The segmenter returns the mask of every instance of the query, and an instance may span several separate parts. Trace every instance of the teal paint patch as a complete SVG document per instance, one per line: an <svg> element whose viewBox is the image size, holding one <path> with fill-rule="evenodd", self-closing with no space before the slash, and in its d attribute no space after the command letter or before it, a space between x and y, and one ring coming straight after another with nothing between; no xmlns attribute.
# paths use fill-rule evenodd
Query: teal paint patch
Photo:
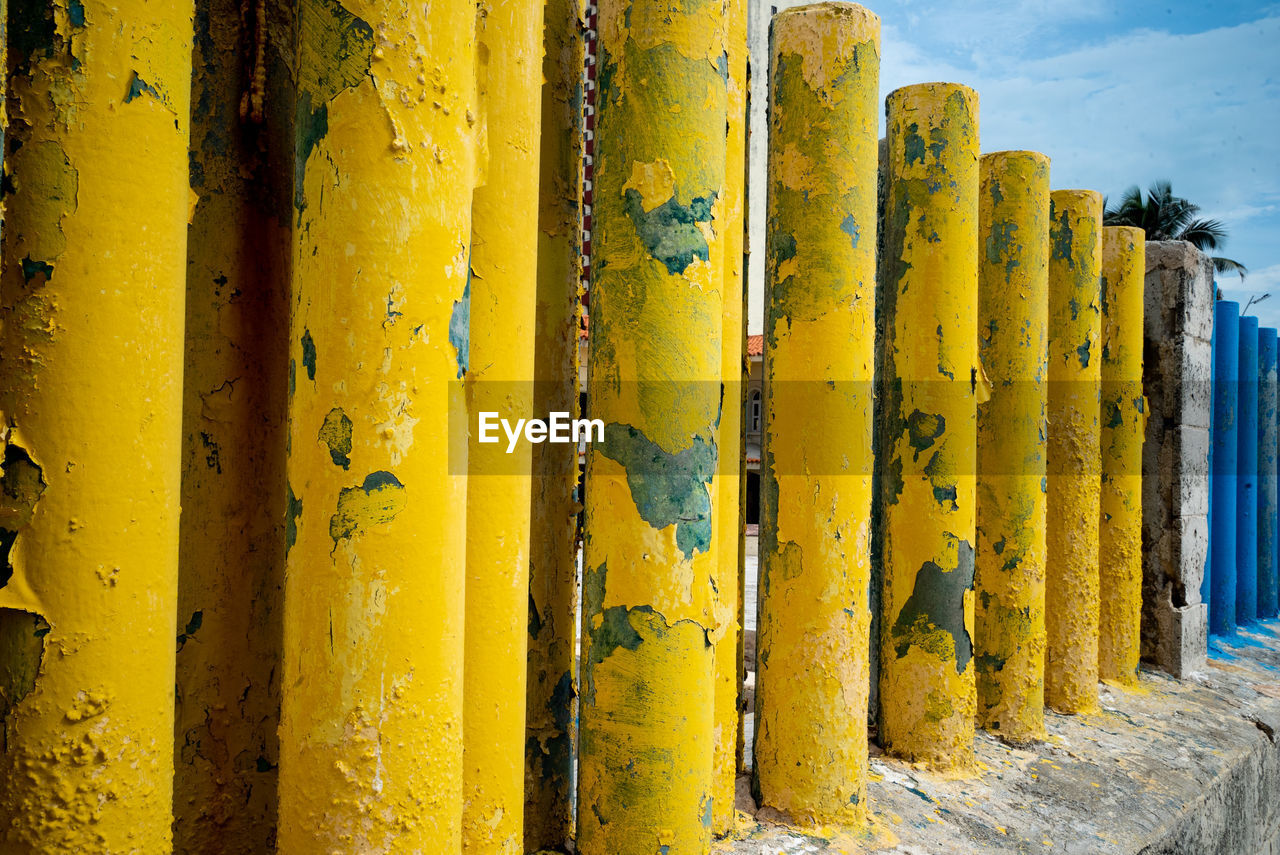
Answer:
<svg viewBox="0 0 1280 855"><path fill-rule="evenodd" d="M137 71L133 71L124 99L124 103L130 103L146 93L162 103L167 103L165 99L157 88L140 77Z"/></svg>
<svg viewBox="0 0 1280 855"><path fill-rule="evenodd" d="M658 530L676 524L676 543L685 558L692 558L695 551L709 551L712 533L711 506L708 488L716 469L717 449L714 440L695 436L691 445L675 454L668 453L634 427L615 423L606 425L604 442L600 450L604 456L621 464L626 472L632 499L642 519Z"/></svg>
<svg viewBox="0 0 1280 855"><path fill-rule="evenodd" d="M334 408L326 414L317 438L327 446L333 463L347 471L350 467L350 454L352 450L352 443L353 423L341 408Z"/></svg>
<svg viewBox="0 0 1280 855"><path fill-rule="evenodd" d="M385 471L375 471L367 476L360 486L343 488L339 494L335 513L331 516L329 533L335 549L340 541L362 533L368 526L393 522L405 504L404 487L392 473Z"/></svg>
<svg viewBox="0 0 1280 855"><path fill-rule="evenodd" d="M304 183L306 165L312 151L328 130L327 104L339 93L369 79L373 54L376 44L373 27L334 0L303 0L298 6L298 28L305 36L301 41L295 114L295 207L300 215L306 206Z"/></svg>
<svg viewBox="0 0 1280 855"><path fill-rule="evenodd" d="M986 237L985 246L988 264L1004 264L1006 277L1010 276L1015 268L1020 264L1013 250L1017 247L1016 241L1017 223L1006 221L999 221L992 224L990 234Z"/></svg>
<svg viewBox="0 0 1280 855"><path fill-rule="evenodd" d="M711 223L713 205L717 194L694 198L688 206L682 206L673 197L650 211L645 212L641 194L632 188L625 191L624 209L651 257L663 264L671 275L681 275L695 259L709 261L709 246L697 223Z"/></svg>
<svg viewBox="0 0 1280 855"><path fill-rule="evenodd" d="M1070 222L1070 212L1065 210L1058 214L1051 199L1050 223L1051 222L1050 234L1053 259L1067 262L1068 268L1074 268L1074 260L1072 254L1072 248L1074 241L1074 234Z"/></svg>
<svg viewBox="0 0 1280 855"><path fill-rule="evenodd" d="M945 433L946 425L945 418L940 414L925 413L917 409L908 416L906 423L908 434L908 440L915 453L913 460L918 461L920 453L928 449Z"/></svg>
<svg viewBox="0 0 1280 855"><path fill-rule="evenodd" d="M52 277L54 270L53 265L47 262L38 260L34 260L27 256L21 260L20 264L24 280L28 284L38 277L43 277L41 284L48 282Z"/></svg>
<svg viewBox="0 0 1280 855"><path fill-rule="evenodd" d="M295 395L296 389L296 360L291 358L289 362L288 371L288 393L291 399Z"/></svg>
<svg viewBox="0 0 1280 855"><path fill-rule="evenodd" d="M68 11L69 21L72 27L79 28L84 28L86 25L85 8L82 0L69 0L68 7Z"/></svg>
<svg viewBox="0 0 1280 855"><path fill-rule="evenodd" d="M860 238L860 231L856 220L852 214L848 214L843 220L840 225L840 230L850 236L851 240L852 248L857 249Z"/></svg>
<svg viewBox="0 0 1280 855"><path fill-rule="evenodd" d="M904 147L905 165L909 166L916 162L924 163L926 144L924 138L920 136L918 123L913 122L906 127L904 134Z"/></svg>
<svg viewBox="0 0 1280 855"><path fill-rule="evenodd" d="M302 349L303 364L308 376L308 380L315 381L317 363L317 353L314 341L308 329L304 327L304 332L300 341Z"/></svg>
<svg viewBox="0 0 1280 855"><path fill-rule="evenodd" d="M1082 368L1087 368L1089 364L1090 358L1091 340L1087 338L1084 341L1076 350Z"/></svg>
<svg viewBox="0 0 1280 855"><path fill-rule="evenodd" d="M963 673L972 657L972 642L964 623L964 594L974 586L974 559L972 546L966 540L958 544L957 568L946 573L934 561L926 561L917 573L912 594L904 605L892 629L896 655L901 658L907 655L914 639L921 630L939 629L951 636L955 652L956 670L958 674Z"/></svg>
<svg viewBox="0 0 1280 855"><path fill-rule="evenodd" d="M602 611L600 624L589 631L589 642L587 659L585 666L586 683L584 689L584 701L591 705L594 701L595 691L594 668L620 648L635 651L643 640L629 621L629 610L623 606L614 606ZM635 610L653 612L650 607L642 607Z"/></svg>
<svg viewBox="0 0 1280 855"><path fill-rule="evenodd" d="M946 132L942 128L934 127L929 130L930 140L928 148L936 160L940 161L948 143Z"/></svg>
<svg viewBox="0 0 1280 855"><path fill-rule="evenodd" d="M327 105L322 103L312 108L311 92L300 92L297 97L295 124L294 206L300 216L307 206L305 194L305 176L306 166L313 150L328 132L328 120Z"/></svg>
<svg viewBox="0 0 1280 855"><path fill-rule="evenodd" d="M301 499L295 496L291 484L287 484L286 512L285 516L286 556L296 542L297 536L297 523L303 511L303 504Z"/></svg>
<svg viewBox="0 0 1280 855"><path fill-rule="evenodd" d="M527 628L529 638L532 642L537 640L543 624L534 598L532 592L529 592L527 608L528 614Z"/></svg>
<svg viewBox="0 0 1280 855"><path fill-rule="evenodd" d="M469 333L471 298L470 289L470 274L469 274L460 300L454 302L450 319L448 335L450 343L454 348L458 379L464 378L469 368Z"/></svg>
<svg viewBox="0 0 1280 855"><path fill-rule="evenodd" d="M177 636L177 651L181 652L187 641L192 639L198 630L202 627L203 617L203 610L197 610L192 615L185 627L182 633Z"/></svg>

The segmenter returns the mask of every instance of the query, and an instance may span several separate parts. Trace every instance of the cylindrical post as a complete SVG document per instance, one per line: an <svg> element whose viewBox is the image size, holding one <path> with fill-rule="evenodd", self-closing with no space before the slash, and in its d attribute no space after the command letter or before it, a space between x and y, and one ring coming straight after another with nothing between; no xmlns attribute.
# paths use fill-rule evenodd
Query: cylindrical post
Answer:
<svg viewBox="0 0 1280 855"><path fill-rule="evenodd" d="M1049 289L1050 362L1049 367L1048 495L1047 548L1049 556L1046 593L1047 654L1046 659L1046 701L1051 708L1067 714L1095 710L1098 694L1099 568L1098 524L1100 504L1100 299L1102 198L1092 190L1061 190L1051 193Z"/></svg>
<svg viewBox="0 0 1280 855"><path fill-rule="evenodd" d="M1258 387L1259 373L1258 350L1258 320L1256 316L1242 315L1239 322L1238 398L1237 413L1239 423L1238 434L1236 522L1236 623L1241 625L1255 621L1257 617L1258 551L1258 484L1259 462L1257 437L1258 427Z"/></svg>
<svg viewBox="0 0 1280 855"><path fill-rule="evenodd" d="M17 117L5 146L6 214L0 326L0 439L3 443L0 524L0 852L13 853L123 852L157 855L171 851L176 610L181 465L183 326L189 196L188 162L193 3L189 0L157 4L134 0L87 0L74 4L11 4L8 104Z"/></svg>
<svg viewBox="0 0 1280 855"><path fill-rule="evenodd" d="M182 501L178 603L174 850L184 855L271 851L276 834L281 604L285 539L285 458L288 346L287 338L291 218L293 102L278 89L254 88L254 74L287 80L293 51L290 29L257 31L238 0L198 0L194 64L191 161L191 190L199 196L190 225L188 247ZM292 22L285 0L271 0L279 21Z"/></svg>
<svg viewBox="0 0 1280 855"><path fill-rule="evenodd" d="M993 387L991 398L978 406L978 448L975 648L978 724L1014 744L1043 737L1045 626L1046 463L1043 446L1046 429L1048 337L1049 159L1040 153L1016 151L987 154L981 160L979 255L979 349L983 367Z"/></svg>
<svg viewBox="0 0 1280 855"><path fill-rule="evenodd" d="M449 855L461 852L463 653L466 441L462 431L450 432L450 418L466 424L460 379L468 369L468 270L475 163L475 4L456 0L404 12L401 4L378 0L348 0L343 4L310 4L300 17L293 283L290 326L288 499L282 684L279 848L281 852L427 851Z"/></svg>
<svg viewBox="0 0 1280 855"><path fill-rule="evenodd" d="M599 81L594 178L589 415L603 422L603 440L589 444L586 483L577 848L585 855L651 855L662 848L683 855L708 851L711 837L714 694L715 573L716 439L720 400L726 137L726 41L720 4L697 2L674 10L666 5L604 0L599 5Z"/></svg>
<svg viewBox="0 0 1280 855"><path fill-rule="evenodd" d="M717 439L718 455L716 580L715 711L713 802L713 832L718 836L727 835L733 827L741 713L739 697L743 679L742 634L739 574L740 557L740 469L743 408L736 405L742 395L739 380L743 360L744 300L744 231L746 150L747 0L726 0L728 74L727 85L728 132L726 158L724 219L723 328L721 351L723 402Z"/></svg>
<svg viewBox="0 0 1280 855"><path fill-rule="evenodd" d="M527 639L528 651L524 829L525 852L563 849L572 836L572 773L576 748L576 620L579 601L577 571L578 503L578 444L541 443L532 448L531 510ZM540 166L533 408L535 413L565 412L579 418L579 333L582 244L582 179L583 127L581 85L585 53L586 0L547 0L543 33Z"/></svg>
<svg viewBox="0 0 1280 855"><path fill-rule="evenodd" d="M1232 635L1236 627L1236 560L1238 424L1237 419L1239 348L1239 303L1222 300L1215 303L1213 371L1212 480L1209 630L1215 635Z"/></svg>
<svg viewBox="0 0 1280 855"><path fill-rule="evenodd" d="M1278 444L1280 437L1277 422L1278 392L1277 383L1277 329L1261 327L1259 337L1258 520L1258 578L1257 611L1259 618L1275 618L1280 610L1277 585L1277 480Z"/></svg>
<svg viewBox="0 0 1280 855"><path fill-rule="evenodd" d="M976 704L972 656L976 470L976 403L986 384L977 355L979 146L977 93L960 85L930 82L893 91L886 101L889 151L885 254L883 363L885 383L880 494L883 583L880 635L880 736L886 750L895 755L946 768L971 762Z"/></svg>
<svg viewBox="0 0 1280 855"><path fill-rule="evenodd" d="M753 784L760 802L805 825L860 822L866 815L867 718L872 414L870 393L874 360L874 315L879 17L854 3L825 3L783 10L772 21L765 322L764 401L765 455L762 469L758 655Z"/></svg>
<svg viewBox="0 0 1280 855"><path fill-rule="evenodd" d="M525 0L484 0L478 7L476 34L482 64L478 69L480 113L487 140L483 179L474 192L471 251L469 369L465 380L469 418L463 731L464 769L463 850L471 855L522 855L523 831L529 582L530 480L532 442L485 441L478 427L482 412L496 413L499 418L549 418L551 414L533 412L534 339L537 289L528 280L537 267L539 180L538 145L541 117L543 5Z"/></svg>
<svg viewBox="0 0 1280 855"><path fill-rule="evenodd" d="M1101 310L1102 314L1101 379L1101 449L1099 537L1099 584L1100 600L1098 654L1099 678L1125 685L1135 685L1140 656L1142 565L1142 453L1146 416L1143 389L1143 324L1145 269L1145 232L1135 227L1103 227L1102 242Z"/></svg>

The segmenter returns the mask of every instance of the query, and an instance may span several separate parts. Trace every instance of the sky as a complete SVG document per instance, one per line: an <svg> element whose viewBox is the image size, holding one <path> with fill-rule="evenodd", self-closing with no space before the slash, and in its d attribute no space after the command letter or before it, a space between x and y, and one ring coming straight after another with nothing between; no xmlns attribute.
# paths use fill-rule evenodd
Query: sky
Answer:
<svg viewBox="0 0 1280 855"><path fill-rule="evenodd" d="M1170 179L1174 193L1202 206L1202 215L1222 220L1230 233L1227 245L1217 253L1241 262L1251 270L1243 284L1235 274L1218 275L1227 298L1245 300L1268 291L1273 296L1253 309L1263 325L1280 326L1280 3L1212 2L1119 2L1115 0L959 0L863 1L882 18L881 95L913 82L944 81L964 83L979 91L982 150L1033 149L1049 155L1053 188L1091 188L1115 198L1130 186Z"/></svg>
<svg viewBox="0 0 1280 855"><path fill-rule="evenodd" d="M1050 155L1053 188L1093 188L1114 199L1134 184L1145 188L1160 178L1171 181L1174 193L1201 206L1201 215L1223 221L1230 239L1217 253L1244 263L1250 272L1243 284L1235 274L1218 275L1225 297L1244 302L1268 292L1272 297L1251 309L1263 325L1280 326L1280 2L1152 2L1128 0L863 0L882 20L881 96L907 84L931 81L961 82L979 92L982 150L1031 149ZM763 256L752 253L751 333L761 331ZM753 82L753 98L764 101L764 78ZM765 51L764 30L758 30L752 51ZM753 219L763 222L763 201L753 201ZM781 8L804 0L772 0ZM753 159L764 152L753 143Z"/></svg>

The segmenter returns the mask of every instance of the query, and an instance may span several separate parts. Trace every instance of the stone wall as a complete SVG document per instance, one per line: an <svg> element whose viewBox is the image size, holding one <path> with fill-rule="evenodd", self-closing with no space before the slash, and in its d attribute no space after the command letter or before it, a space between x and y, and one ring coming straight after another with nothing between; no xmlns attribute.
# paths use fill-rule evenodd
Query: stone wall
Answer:
<svg viewBox="0 0 1280 855"><path fill-rule="evenodd" d="M1144 342L1144 391L1149 409L1143 458L1143 575L1142 658L1178 677L1202 669L1206 658L1207 605L1199 597L1208 547L1208 459L1211 404L1213 274L1210 260L1187 242L1147 242L1146 255Z"/></svg>

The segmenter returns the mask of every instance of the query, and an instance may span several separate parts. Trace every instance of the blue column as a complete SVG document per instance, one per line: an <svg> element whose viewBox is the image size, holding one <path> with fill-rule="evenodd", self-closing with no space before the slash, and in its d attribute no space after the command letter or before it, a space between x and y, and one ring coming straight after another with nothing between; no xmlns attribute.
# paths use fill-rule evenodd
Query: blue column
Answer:
<svg viewBox="0 0 1280 855"><path fill-rule="evenodd" d="M1237 522L1236 567L1237 572L1236 615L1238 626L1257 619L1258 543L1258 453L1257 442L1258 420L1258 319L1254 316L1241 316L1239 325L1238 399L1237 410L1239 423L1237 469Z"/></svg>
<svg viewBox="0 0 1280 855"><path fill-rule="evenodd" d="M1280 608L1280 593L1277 571L1277 549L1280 542L1277 538L1277 443L1280 438L1280 426L1277 421L1278 394L1277 357L1277 329L1263 327L1259 332L1258 477L1258 554L1257 613L1260 618L1275 618Z"/></svg>
<svg viewBox="0 0 1280 855"><path fill-rule="evenodd" d="M1210 632L1221 635L1234 634L1236 622L1236 465L1238 453L1237 406L1237 379L1239 355L1239 304L1232 301L1219 301L1215 303L1213 433L1211 481L1212 485L1210 586Z"/></svg>

